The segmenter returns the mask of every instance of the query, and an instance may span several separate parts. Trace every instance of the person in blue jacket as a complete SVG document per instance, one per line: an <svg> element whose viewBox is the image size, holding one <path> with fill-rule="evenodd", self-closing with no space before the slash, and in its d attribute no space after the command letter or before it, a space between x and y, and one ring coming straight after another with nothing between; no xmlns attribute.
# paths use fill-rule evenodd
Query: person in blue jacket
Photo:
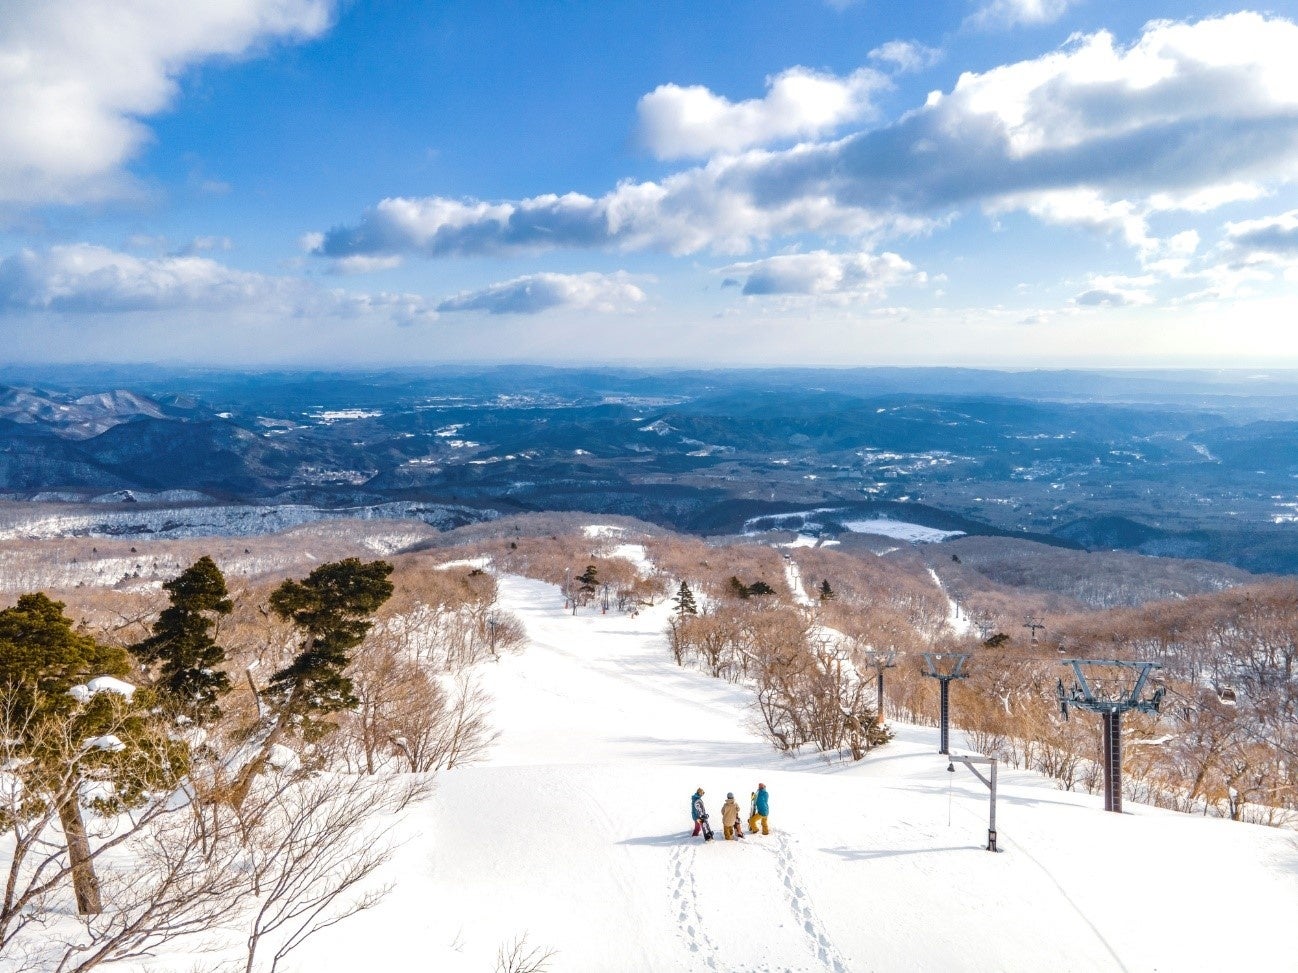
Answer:
<svg viewBox="0 0 1298 973"><path fill-rule="evenodd" d="M748 830L750 834L755 833L760 820L761 834L769 835L768 819L769 809L769 793L763 783L758 783L757 791L752 793L751 797L749 825Z"/></svg>
<svg viewBox="0 0 1298 973"><path fill-rule="evenodd" d="M703 834L705 840L709 840L713 837L708 823L708 815L704 807L703 801L704 789L700 786L691 797L691 815L694 822L694 828L692 836Z"/></svg>

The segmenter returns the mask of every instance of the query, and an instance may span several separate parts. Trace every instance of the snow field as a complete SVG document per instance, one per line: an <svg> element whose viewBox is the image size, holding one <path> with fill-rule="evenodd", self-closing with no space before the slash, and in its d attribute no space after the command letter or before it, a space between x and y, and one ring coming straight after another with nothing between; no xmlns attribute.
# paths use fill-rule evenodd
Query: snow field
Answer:
<svg viewBox="0 0 1298 973"><path fill-rule="evenodd" d="M895 724L897 739L856 766L780 757L752 729L748 691L673 665L662 634L670 602L629 617L587 609L569 615L554 587L509 576L501 577L501 606L520 615L531 639L524 652L480 667L493 696L500 738L488 763L438 775L434 794L387 835L406 844L379 880L393 889L382 905L308 941L288 968L316 973L362 969L472 971L491 970L498 947L526 934L529 945L557 950L550 971L800 971L1271 970L1295 967L1289 929L1298 910L1298 846L1290 833L1132 806L1121 816L1102 813L1099 797L1061 792L1036 774L1002 772L998 816L1001 855L986 853L987 790L962 766L947 774L934 729ZM700 785L718 835L725 792L734 790L746 818L749 793L760 779L771 791L773 835L707 843L689 837L688 795Z"/></svg>

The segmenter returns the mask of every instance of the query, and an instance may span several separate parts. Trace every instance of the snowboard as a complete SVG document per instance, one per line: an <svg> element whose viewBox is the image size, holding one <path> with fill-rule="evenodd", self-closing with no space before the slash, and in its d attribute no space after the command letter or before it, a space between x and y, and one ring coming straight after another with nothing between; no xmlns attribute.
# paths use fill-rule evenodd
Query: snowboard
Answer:
<svg viewBox="0 0 1298 973"><path fill-rule="evenodd" d="M707 817L705 815L702 819L702 833L705 841L709 841L713 840L714 836Z"/></svg>

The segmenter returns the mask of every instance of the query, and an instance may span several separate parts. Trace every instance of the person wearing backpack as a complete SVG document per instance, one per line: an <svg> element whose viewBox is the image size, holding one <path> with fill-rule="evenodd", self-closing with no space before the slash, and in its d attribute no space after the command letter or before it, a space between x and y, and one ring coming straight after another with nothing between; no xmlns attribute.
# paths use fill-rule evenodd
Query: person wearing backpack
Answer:
<svg viewBox="0 0 1298 973"><path fill-rule="evenodd" d="M726 801L722 807L724 836L726 840L743 839L743 831L740 822L740 809L732 793L728 793Z"/></svg>
<svg viewBox="0 0 1298 973"><path fill-rule="evenodd" d="M713 839L713 833L708 822L708 815L704 807L703 801L704 789L700 786L691 797L691 814L694 824L693 836L703 835L705 842Z"/></svg>
<svg viewBox="0 0 1298 973"><path fill-rule="evenodd" d="M749 833L756 833L758 822L760 820L762 834L769 835L768 819L769 809L769 794L763 783L759 783L757 791L751 793L750 814L748 824Z"/></svg>

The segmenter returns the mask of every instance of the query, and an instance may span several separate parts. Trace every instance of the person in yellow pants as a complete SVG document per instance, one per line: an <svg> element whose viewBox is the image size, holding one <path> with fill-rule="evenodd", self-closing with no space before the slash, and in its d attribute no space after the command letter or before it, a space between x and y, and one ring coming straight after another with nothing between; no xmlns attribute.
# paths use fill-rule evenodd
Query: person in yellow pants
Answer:
<svg viewBox="0 0 1298 973"><path fill-rule="evenodd" d="M728 793L726 801L722 808L724 835L726 840L742 839L743 835L742 827L740 823L740 808L734 798L733 793Z"/></svg>
<svg viewBox="0 0 1298 973"><path fill-rule="evenodd" d="M751 794L750 815L748 822L749 833L756 833L759 820L761 827L761 834L769 835L768 819L769 807L769 794L763 783L759 783L757 791Z"/></svg>

